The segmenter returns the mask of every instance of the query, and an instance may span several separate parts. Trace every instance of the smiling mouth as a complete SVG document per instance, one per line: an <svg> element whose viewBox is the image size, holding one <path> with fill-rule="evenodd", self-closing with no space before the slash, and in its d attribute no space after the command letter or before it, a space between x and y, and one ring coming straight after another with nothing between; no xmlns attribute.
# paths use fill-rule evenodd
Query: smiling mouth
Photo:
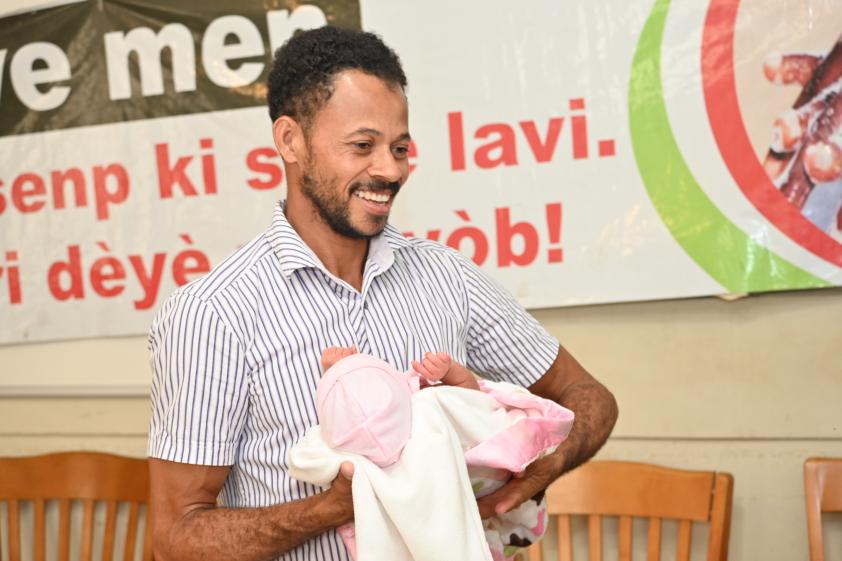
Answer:
<svg viewBox="0 0 842 561"><path fill-rule="evenodd" d="M393 198L394 194L393 192L379 192L361 189L354 192L355 196L364 200L367 201L380 204L386 204Z"/></svg>

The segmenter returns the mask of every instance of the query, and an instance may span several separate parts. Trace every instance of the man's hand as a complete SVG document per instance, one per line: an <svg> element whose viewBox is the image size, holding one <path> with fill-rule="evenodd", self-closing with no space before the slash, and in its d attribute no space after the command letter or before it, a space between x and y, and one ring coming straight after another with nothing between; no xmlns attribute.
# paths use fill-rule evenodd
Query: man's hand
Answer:
<svg viewBox="0 0 842 561"><path fill-rule="evenodd" d="M573 427L565 441L552 453L534 462L500 489L478 501L481 516L485 518L509 511L547 488L556 478L591 458L606 441L617 419L618 409L613 395L586 371L561 345L555 360L545 375L528 388L533 394L552 400L573 411L576 416Z"/></svg>
<svg viewBox="0 0 842 561"><path fill-rule="evenodd" d="M563 464L556 455L550 455L532 462L523 472L516 474L511 480L498 490L477 500L480 514L483 519L508 512L546 489L561 473Z"/></svg>
<svg viewBox="0 0 842 561"><path fill-rule="evenodd" d="M340 470L330 487L325 493L330 497L332 508L336 509L336 513L337 519L343 520L343 524L353 521L354 512L353 508L352 491L352 480L355 468L353 463L346 461L341 464Z"/></svg>
<svg viewBox="0 0 842 561"><path fill-rule="evenodd" d="M231 468L185 464L149 458L154 557L160 561L260 561L274 558L293 549L312 537L353 520L353 505L351 487L353 464L345 461L330 488L319 494L283 504L257 508L224 508L216 506L216 499Z"/></svg>

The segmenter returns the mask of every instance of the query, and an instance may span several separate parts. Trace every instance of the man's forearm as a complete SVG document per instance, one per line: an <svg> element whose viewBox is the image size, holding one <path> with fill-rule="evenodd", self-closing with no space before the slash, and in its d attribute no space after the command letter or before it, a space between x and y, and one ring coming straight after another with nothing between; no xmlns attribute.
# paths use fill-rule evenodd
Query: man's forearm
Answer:
<svg viewBox="0 0 842 561"><path fill-rule="evenodd" d="M611 393L597 381L584 381L572 385L565 389L557 402L575 413L574 425L567 439L559 447L555 455L561 460L559 475L576 467L588 460L600 449L609 436L618 416L618 409L616 401Z"/></svg>
<svg viewBox="0 0 842 561"><path fill-rule="evenodd" d="M314 536L351 521L354 515L348 508L330 498L327 492L300 500L273 506L260 508L197 508L173 523L165 535L156 540L155 556L158 561L216 560L225 561L256 561L272 559L296 547Z"/></svg>

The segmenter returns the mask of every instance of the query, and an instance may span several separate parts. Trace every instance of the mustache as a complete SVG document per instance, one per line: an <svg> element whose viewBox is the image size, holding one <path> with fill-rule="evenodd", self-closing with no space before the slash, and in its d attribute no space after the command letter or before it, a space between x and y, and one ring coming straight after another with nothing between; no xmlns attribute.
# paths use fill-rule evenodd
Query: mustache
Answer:
<svg viewBox="0 0 842 561"><path fill-rule="evenodd" d="M387 182L385 181L372 179L364 182L358 182L352 185L351 192L352 193L362 189L376 191L391 191L392 194L396 194L400 190L401 186L399 182Z"/></svg>

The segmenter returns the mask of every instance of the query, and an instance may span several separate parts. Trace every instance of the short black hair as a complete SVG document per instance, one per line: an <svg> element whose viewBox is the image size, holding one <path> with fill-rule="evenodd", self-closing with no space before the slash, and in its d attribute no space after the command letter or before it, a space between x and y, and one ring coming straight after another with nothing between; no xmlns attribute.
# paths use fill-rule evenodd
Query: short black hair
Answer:
<svg viewBox="0 0 842 561"><path fill-rule="evenodd" d="M306 130L315 114L329 99L333 92L333 80L339 72L354 69L375 76L392 86L406 89L407 81L398 56L374 33L349 30L332 26L326 26L297 33L276 50L267 82L269 114L273 122L281 116L287 115L293 118Z"/></svg>

